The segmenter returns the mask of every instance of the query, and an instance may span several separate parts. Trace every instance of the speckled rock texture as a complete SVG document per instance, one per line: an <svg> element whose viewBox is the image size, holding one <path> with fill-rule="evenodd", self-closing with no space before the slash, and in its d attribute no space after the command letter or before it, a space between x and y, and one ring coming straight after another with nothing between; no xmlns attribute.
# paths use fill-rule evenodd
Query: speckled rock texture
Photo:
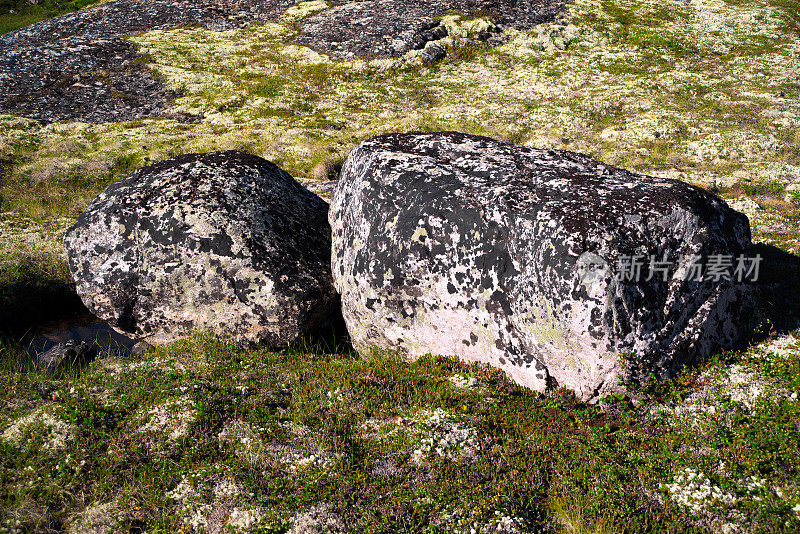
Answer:
<svg viewBox="0 0 800 534"><path fill-rule="evenodd" d="M217 30L240 27L257 21L277 18L286 8L294 3L290 0L117 0L99 6L60 16L0 36L0 113L18 114L47 123L62 120L73 120L95 124L131 120L162 115L176 95L138 61L134 45L120 37L156 29L170 29L196 23ZM181 120L198 121L199 117L176 117Z"/></svg>
<svg viewBox="0 0 800 534"><path fill-rule="evenodd" d="M747 332L747 317L754 298L748 284L729 281L693 281L679 274L692 254L749 254L750 238L749 220L712 194L682 182L637 175L576 153L514 146L483 137L447 132L382 135L362 143L347 157L328 214L333 233L332 271L350 336L358 351L394 350L413 358L427 353L458 356L461 360L486 362L506 371L517 382L538 391L559 385L573 390L580 399L590 400L623 390L628 381L664 377L721 347L735 346ZM654 254L676 264L666 282L661 276L619 279L618 263L625 256Z"/></svg>
<svg viewBox="0 0 800 534"><path fill-rule="evenodd" d="M279 18L296 1L290 0L117 0L94 7L57 17L0 36L0 112L25 116L46 123L68 120L97 124L163 116L177 95L152 74L140 60L133 45L122 37L153 30L165 30L195 24L215 30L232 29ZM482 0L366 0L362 1L331 1L328 8L304 21L298 41L337 59L398 56L444 37L448 30L434 18L455 10L468 15L479 13L494 19L499 24L523 29L554 18L563 8L564 0L486 2ZM170 116L182 122L200 122L202 116ZM488 44L497 44L503 40L500 34L486 37Z"/></svg>
<svg viewBox="0 0 800 534"><path fill-rule="evenodd" d="M385 57L401 55L411 50L423 49L426 43L447 37L447 29L435 19L451 12L456 12L469 16L478 14L492 18L499 28L506 26L518 29L528 29L539 23L553 20L563 9L566 2L562 0L504 0L497 2L482 0L367 0L354 2L334 2L334 6L311 17L303 23L303 33L297 41L338 59Z"/></svg>
<svg viewBox="0 0 800 534"><path fill-rule="evenodd" d="M72 120L90 123L114 122L161 115L178 94L169 90L143 65L136 61L137 54L133 44L122 39L89 39L73 37L60 41L43 43L38 46L11 48L0 57L0 112L31 117L46 123L62 120Z"/></svg>
<svg viewBox="0 0 800 534"><path fill-rule="evenodd" d="M328 205L271 162L237 151L183 155L136 171L127 178L108 187L64 234L69 266L77 285L77 292L89 310L121 332L157 344L170 342L196 330L205 330L242 342L280 346L318 328L339 305L330 274L330 229L326 220Z"/></svg>

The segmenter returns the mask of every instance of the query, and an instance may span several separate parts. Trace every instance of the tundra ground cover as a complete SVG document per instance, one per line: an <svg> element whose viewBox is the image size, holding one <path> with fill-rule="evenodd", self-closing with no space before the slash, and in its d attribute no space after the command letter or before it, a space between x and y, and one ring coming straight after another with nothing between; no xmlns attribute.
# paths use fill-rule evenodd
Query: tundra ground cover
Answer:
<svg viewBox="0 0 800 534"><path fill-rule="evenodd" d="M425 67L414 53L396 60L334 62L292 42L299 18L316 12L318 1L294 9L278 22L223 33L192 27L135 36L143 61L183 94L172 111L203 115L204 121L190 125L166 118L98 125L64 122L44 126L20 117L0 116L0 316L12 335L1 344L0 529L12 532L95 529L174 531L181 529L286 531L306 524L371 532L664 531L795 531L800 528L798 472L800 365L797 267L800 250L800 59L800 4L791 0L669 1L577 0L561 20L517 33L502 48L484 48L458 40L487 22L448 17L450 58ZM362 361L342 347L300 346L278 352L255 351L200 337L124 361L103 356L80 374L19 373L19 336L44 309L78 310L63 257L59 234L102 188L140 166L184 152L239 148L272 160L306 182L329 176L353 146L376 133L411 130L456 129L534 146L575 150L639 172L687 180L716 191L750 218L758 250L768 257L763 280L780 288L769 301L772 335L742 352L726 354L665 384L643 386L639 395L586 407L561 390L542 396L518 388L493 371L432 357L406 364L387 355Z"/></svg>
<svg viewBox="0 0 800 534"><path fill-rule="evenodd" d="M579 404L564 390L542 396L516 386L495 370L428 356L410 364L383 354L367 361L347 352L308 344L277 352L253 351L201 336L127 360L101 356L79 375L2 372L1 427L2 528L10 532L97 528L160 531L186 530L284 532L306 521L331 521L362 532L720 531L725 532L793 531L800 527L797 442L800 437L800 338L788 335L770 339L743 353L727 354L666 384L645 386L632 398L608 398L596 405ZM722 386L738 380L747 385L739 392Z"/></svg>

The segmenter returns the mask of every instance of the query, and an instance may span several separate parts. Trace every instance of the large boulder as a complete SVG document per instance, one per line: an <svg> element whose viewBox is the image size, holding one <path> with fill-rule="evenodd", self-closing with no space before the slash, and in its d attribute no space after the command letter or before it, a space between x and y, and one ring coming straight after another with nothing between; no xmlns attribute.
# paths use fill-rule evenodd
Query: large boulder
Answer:
<svg viewBox="0 0 800 534"><path fill-rule="evenodd" d="M243 342L282 345L318 327L333 313L338 302L330 274L330 229L326 220L328 205L278 167L258 157L235 151L185 155L140 169L122 181L110 185L64 234L70 269L77 284L77 292L90 311L124 333L158 344L172 341L195 330L205 330Z"/></svg>
<svg viewBox="0 0 800 534"><path fill-rule="evenodd" d="M749 221L714 195L682 182L634 174L576 153L520 147L477 136L448 132L382 135L360 144L346 160L328 213L333 233L332 271L351 338L358 351L393 350L413 358L429 353L488 363L505 370L515 381L540 391L550 386L568 387L585 400L624 390L623 381L665 376L720 347L732 347L744 336L751 298L750 285L732 280L697 279L695 268L714 255L748 255L750 244ZM623 265L636 255L646 258L639 278ZM651 277L648 271L650 255L657 258Z"/></svg>

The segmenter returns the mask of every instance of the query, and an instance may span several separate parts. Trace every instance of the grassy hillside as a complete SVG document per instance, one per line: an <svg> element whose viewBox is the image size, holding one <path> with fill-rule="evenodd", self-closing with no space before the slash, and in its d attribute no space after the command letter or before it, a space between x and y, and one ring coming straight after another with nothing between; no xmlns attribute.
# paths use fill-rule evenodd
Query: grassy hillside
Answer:
<svg viewBox="0 0 800 534"><path fill-rule="evenodd" d="M281 21L223 33L192 27L132 36L142 60L182 95L170 112L204 116L196 125L163 118L97 125L63 122L43 126L25 118L0 115L0 327L6 334L0 348L0 531L192 531L256 530L282 532L314 523L366 532L686 532L800 531L800 313L800 2L787 0L575 0L562 20L512 35L506 46L485 49L453 40L448 60L424 67L416 51L396 60L334 62L292 42L301 20L325 6L318 0L289 9ZM251 351L203 335L123 362L111 356L96 360L83 373L21 373L19 339L35 318L79 312L59 235L104 187L138 167L181 153L236 148L270 159L304 182L326 179L358 142L378 133L410 130L462 130L533 146L575 150L638 172L685 180L713 190L750 217L754 239L765 258L764 282L774 291L762 333L746 351L721 355L665 384L644 384L632 398L609 398L597 405L581 405L565 390L539 395L517 387L493 370L433 357L410 363L385 355L362 361L346 346L310 340L279 352ZM469 36L487 21L445 16L453 35Z"/></svg>

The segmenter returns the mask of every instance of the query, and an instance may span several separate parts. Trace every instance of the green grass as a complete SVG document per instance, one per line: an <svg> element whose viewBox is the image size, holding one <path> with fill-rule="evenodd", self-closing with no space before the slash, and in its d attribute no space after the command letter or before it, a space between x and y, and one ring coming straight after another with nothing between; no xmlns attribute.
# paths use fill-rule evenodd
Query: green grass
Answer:
<svg viewBox="0 0 800 534"><path fill-rule="evenodd" d="M1 0L0 5L0 35L62 14L73 12L94 4L98 0L45 0L37 5L33 5L26 0ZM17 13L11 13L12 9Z"/></svg>
<svg viewBox="0 0 800 534"><path fill-rule="evenodd" d="M31 426L23 445L2 444L4 493L0 502L7 521L18 520L26 531L75 520L73 512L98 503L112 503L115 512L109 521L124 528L177 531L193 506L208 505L223 514L234 505L259 510L262 525L284 532L296 515L324 502L356 532L448 532L471 526L491 525L501 512L527 529L545 526L555 531L584 532L704 531L710 516L726 517L729 508L710 501L702 514L694 514L673 502L664 488L686 466L708 473L713 484L736 496L751 525L778 532L800 527L790 505L767 490L748 491L746 481L753 475L796 492L800 409L798 402L763 400L748 412L738 402L720 401L720 413L701 420L701 427L658 413L655 407L672 405L706 380L699 370L689 371L672 381L643 391L636 402L617 395L597 405L580 404L565 390L542 396L515 385L493 369L430 356L411 363L385 355L362 361L340 344L334 352L311 341L279 352L251 351L202 335L129 361L97 360L84 373L59 379L48 373L1 373L4 401L0 417L11 421L43 405L71 428L66 450L47 452L47 428ZM798 387L800 352L782 360L765 362L734 353L708 365L709 369L742 361L791 388ZM427 448L415 461L414 450L450 423L475 435L477 454L455 446L444 457ZM171 440L173 418L164 430L142 431L151 410L178 398L184 403L177 413L195 412L183 434ZM207 485L223 475L237 487L227 501L208 493L183 503L167 496L187 476ZM257 449L247 456L247 444L219 438L234 420L244 427ZM326 458L327 462L294 468L289 451ZM449 416L444 427L429 426L426 422L437 409ZM474 386L462 390L448 378L455 375L473 378ZM717 472L718 463L725 462L725 472Z"/></svg>
<svg viewBox="0 0 800 534"><path fill-rule="evenodd" d="M0 119L0 241L4 254L0 271L0 436L17 427L16 439L0 438L0 531L60 532L81 521L79 514L95 509L95 523L122 531L179 532L198 520L228 519L234 511L259 515L258 532L285 532L321 503L356 532L491 532L505 515L522 531L585 532L708 532L734 522L764 533L799 530L800 405L790 395L800 392L800 348L777 357L764 354L777 339L798 338L799 217L797 207L782 201L800 143L796 129L769 123L763 112L793 110L785 101L797 97L798 85L786 76L777 82L759 73L791 60L785 49L798 2L773 0L760 8L750 0L728 0L739 8L775 9L787 30L776 37L744 32L729 54L715 54L686 27L692 22L689 4L604 0L597 9L578 1L567 19L585 31L563 50L520 51L455 45L448 59L430 67L413 64L334 64L293 57L287 47L300 25L266 26L219 34L195 28L139 36L141 59L182 90L178 108L207 115L204 123L193 125L158 119L106 125L55 124L47 127L8 117ZM667 382L645 384L628 396L612 396L595 405L584 405L563 389L540 395L511 383L497 370L435 356L409 363L386 353L363 359L355 355L342 334L301 341L280 351L251 350L202 335L124 361L105 354L82 370L23 372L25 333L45 321L83 312L63 258L59 232L108 184L149 163L186 152L241 148L268 158L298 177L334 176L350 148L378 132L456 129L525 144L576 150L643 172L679 172L730 199L752 198L759 205L751 218L756 251L765 258L761 281L768 291L759 344L742 353L723 353ZM737 504L708 499L697 512L676 501L669 487L687 469L697 470ZM748 404L713 385L735 367L764 392ZM47 2L14 16L0 15L0 31L85 5ZM777 151L730 154L759 136L777 138ZM449 433L458 438L440 454L427 445ZM699 404L715 410L677 417L674 410ZM653 140L651 119L668 122L668 134ZM184 481L197 492L183 500L169 496ZM616 139L602 135L617 128L630 133ZM65 449L48 449L61 435Z"/></svg>

